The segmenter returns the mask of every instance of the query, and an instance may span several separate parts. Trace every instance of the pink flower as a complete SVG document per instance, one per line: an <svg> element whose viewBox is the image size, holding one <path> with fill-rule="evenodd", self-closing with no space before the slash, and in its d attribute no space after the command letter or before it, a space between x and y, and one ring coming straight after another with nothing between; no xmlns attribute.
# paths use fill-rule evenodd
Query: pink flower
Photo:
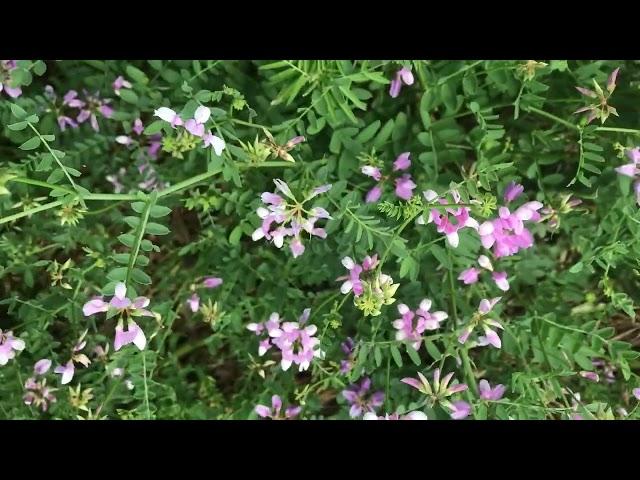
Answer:
<svg viewBox="0 0 640 480"><path fill-rule="evenodd" d="M340 289L342 294L347 294L353 290L354 296L359 297L365 291L361 281L360 276L362 272L368 272L375 269L379 262L378 261L377 254L372 257L368 256L365 257L361 265L354 262L352 258L347 256L342 259L343 266L349 271L348 275L337 279L338 281L345 280Z"/></svg>
<svg viewBox="0 0 640 480"><path fill-rule="evenodd" d="M411 165L411 162L409 158L410 156L410 152L404 152L399 155L394 162L393 167L393 171L404 170L408 169Z"/></svg>
<svg viewBox="0 0 640 480"><path fill-rule="evenodd" d="M473 331L478 327L484 331L484 336L479 337L477 346L493 345L496 348L501 348L501 340L493 328L503 329L501 324L495 320L486 317L501 297L497 297L490 300L486 299L481 300L478 308L478 312L474 315L468 325L462 331L457 340L462 344L466 342Z"/></svg>
<svg viewBox="0 0 640 480"><path fill-rule="evenodd" d="M463 401L455 401L449 405L451 412L450 414L452 419L456 420L463 419L469 416L471 412L471 406L467 402Z"/></svg>
<svg viewBox="0 0 640 480"><path fill-rule="evenodd" d="M125 331L123 327L123 320L119 320L115 330L114 350L116 351L120 350L123 346L133 343L139 350L143 350L146 345L146 338L142 330L134 321L129 319L127 323L127 330Z"/></svg>
<svg viewBox="0 0 640 480"><path fill-rule="evenodd" d="M214 151L217 156L221 156L224 149L225 149L226 145L225 141L219 137L213 134L209 131L207 131L202 138L203 138L203 147L211 147Z"/></svg>
<svg viewBox="0 0 640 480"><path fill-rule="evenodd" d="M350 371L353 366L354 360L355 360L353 355L355 348L355 343L351 337L347 337L345 341L341 343L341 348L346 356L346 360L341 360L340 369L340 373L346 374Z"/></svg>
<svg viewBox="0 0 640 480"><path fill-rule="evenodd" d="M537 212L543 207L542 203L536 201L532 201L524 204L517 209L513 213L506 207L500 207L499 212L499 217L491 221L487 221L480 225L478 229L483 247L488 249L493 246L493 250L496 257L509 256L518 252L519 250L529 248L533 245L533 236L524 226L524 221L531 221L536 222L540 220L540 214Z"/></svg>
<svg viewBox="0 0 640 480"><path fill-rule="evenodd" d="M434 330L439 328L441 322L448 318L447 312L439 311L430 313L431 303L430 299L423 299L415 313L409 309L407 305L403 304L398 305L398 311L403 317L394 321L393 326L398 330L396 334L396 340L401 341L407 340L412 342L412 345L415 350L419 350L422 340L422 333L426 330ZM413 321L417 314L416 322Z"/></svg>
<svg viewBox="0 0 640 480"><path fill-rule="evenodd" d="M305 309L297 322L282 322L277 312L272 313L268 321L263 323L249 323L246 328L259 336L266 332L269 337L260 342L258 354L262 357L273 345L281 351L281 369L287 371L293 363L299 366L299 371L307 370L314 357L322 358L324 354L319 347L320 340L314 337L318 328L314 325L304 326L310 315L310 309Z"/></svg>
<svg viewBox="0 0 640 480"><path fill-rule="evenodd" d="M197 293L194 293L186 302L193 313L197 312L199 310L200 304L200 298Z"/></svg>
<svg viewBox="0 0 640 480"><path fill-rule="evenodd" d="M101 312L108 312L116 314L124 314L128 317L127 324L127 329L125 332L122 316L118 322L115 331L115 335L114 348L116 351L126 344L134 343L141 351L146 344L146 338L143 331L132 319L132 317L146 316L151 317L156 316L152 312L146 309L151 301L146 297L137 297L132 300L126 297L126 285L122 282L118 282L115 287L115 293L111 300L107 303L100 299L95 298L86 303L83 307L83 312L86 317Z"/></svg>
<svg viewBox="0 0 640 480"><path fill-rule="evenodd" d="M167 107L160 107L154 111L154 116L158 117L163 120L170 123L173 129L174 127L183 125L184 123L183 121L175 111Z"/></svg>
<svg viewBox="0 0 640 480"><path fill-rule="evenodd" d="M319 348L320 340L314 336L317 332L317 328L315 325L303 326L310 314L310 309L305 309L298 322L284 322L281 326L280 331L273 331L268 333L272 338L271 343L279 348L282 354L281 367L283 371L288 370L293 363L299 366L298 371L304 371L308 369L313 358L318 357L320 358L324 356L324 352Z"/></svg>
<svg viewBox="0 0 640 480"><path fill-rule="evenodd" d="M408 200L411 198L413 189L415 189L417 185L413 182L410 174L404 174L400 177L395 179L395 192L396 196L404 200Z"/></svg>
<svg viewBox="0 0 640 480"><path fill-rule="evenodd" d="M28 378L24 386L26 392L23 398L24 403L29 406L33 405L45 412L48 410L50 403L56 402L56 397L52 394L56 389L51 389L46 386L46 379L36 380L36 378Z"/></svg>
<svg viewBox="0 0 640 480"><path fill-rule="evenodd" d="M491 262L489 258L488 257L484 255L480 255L477 260L479 265L483 268L490 271L493 271L493 267Z"/></svg>
<svg viewBox="0 0 640 480"><path fill-rule="evenodd" d="M3 333L0 329L0 366L7 365L8 361L14 358L17 352L24 350L25 346L25 342L22 340L13 336L13 331L8 331Z"/></svg>
<svg viewBox="0 0 640 480"><path fill-rule="evenodd" d="M380 181L382 178L382 174L379 168L378 167L368 166L369 165L361 167L361 172L366 175L373 178L377 181Z"/></svg>
<svg viewBox="0 0 640 480"><path fill-rule="evenodd" d="M467 285L477 283L480 271L473 267L471 267L461 272L461 273L457 279L463 281L463 283Z"/></svg>
<svg viewBox="0 0 640 480"><path fill-rule="evenodd" d="M132 127L132 131L133 131L139 136L143 133L144 129L144 126L140 118L137 118L134 122Z"/></svg>
<svg viewBox="0 0 640 480"><path fill-rule="evenodd" d="M283 416L281 418L280 413L282 406L282 399L277 395L272 395L272 408L262 405L258 405L255 407L255 411L261 418L270 418L274 420L292 419L298 416L301 411L301 407L297 406L291 406L286 409Z"/></svg>
<svg viewBox="0 0 640 480"><path fill-rule="evenodd" d="M458 231L463 228L468 227L478 230L478 222L469 215L469 210L466 206L455 209L446 206L442 214L439 209L431 209L428 217L425 221L424 216L419 216L417 224L428 224L433 222L436 226L437 231L446 235L448 243L455 248L459 245L459 238ZM432 191L425 191L423 193L427 201L431 202L437 198L437 194ZM460 203L461 198L457 190L451 192L455 204ZM447 205L448 201L443 198L437 199L441 205Z"/></svg>
<svg viewBox="0 0 640 480"><path fill-rule="evenodd" d="M256 241L265 238L271 241L278 248L282 248L285 237L292 237L289 246L294 258L299 257L304 252L305 248L302 242L301 234L305 232L312 236L316 236L323 239L327 236L325 229L315 227L317 220L331 218L329 214L324 208L316 206L308 210L304 208L304 204L318 195L327 191L331 188L330 184L317 187L310 192L302 202L298 201L287 184L279 179L274 179L276 189L291 201L286 200L276 193L264 192L261 196L264 206L259 207L256 212L262 220L262 225L253 232L252 239ZM274 223L280 226L273 228Z"/></svg>
<svg viewBox="0 0 640 480"><path fill-rule="evenodd" d="M64 385L70 383L74 375L75 367L73 361L69 360L64 366L59 366L54 369L54 373L62 374L61 384Z"/></svg>
<svg viewBox="0 0 640 480"><path fill-rule="evenodd" d="M34 366L34 374L37 375L44 375L50 368L52 364L52 361L48 359L42 359L38 361L37 361L35 365Z"/></svg>
<svg viewBox="0 0 640 480"><path fill-rule="evenodd" d="M61 374L62 378L61 382L63 385L70 383L74 376L75 370L75 363L78 363L82 365L86 368L91 362L87 356L80 352L85 348L86 344L85 337L89 330L85 330L76 343L72 348L71 357L66 364L58 366L54 369L54 373Z"/></svg>
<svg viewBox="0 0 640 480"><path fill-rule="evenodd" d="M126 80L125 80L123 76L118 76L114 81L112 85L113 88L116 95L120 96L120 90L124 88L130 89L132 88L132 84Z"/></svg>
<svg viewBox="0 0 640 480"><path fill-rule="evenodd" d="M599 377L597 373L588 371L580 371L579 373L581 377L582 377L591 381L595 382L599 382Z"/></svg>
<svg viewBox="0 0 640 480"><path fill-rule="evenodd" d="M389 93L392 98L395 98L399 96L401 89L403 84L409 86L414 83L414 79L412 71L404 67L396 72L395 77L391 82L390 87Z"/></svg>
<svg viewBox="0 0 640 480"><path fill-rule="evenodd" d="M378 185L377 185L371 189L367 194L365 200L366 203L373 203L377 202L380 198L382 193L382 187Z"/></svg>
<svg viewBox="0 0 640 480"><path fill-rule="evenodd" d="M634 388L632 391L633 396L638 400L640 400L640 388Z"/></svg>
<svg viewBox="0 0 640 480"><path fill-rule="evenodd" d="M508 291L510 287L507 278L507 273L505 272L493 272L492 276L498 288L503 291Z"/></svg>
<svg viewBox="0 0 640 480"><path fill-rule="evenodd" d="M483 379L479 383L480 398L483 400L492 401L497 401L501 399L505 392L505 386L500 384L492 388L488 381Z"/></svg>
<svg viewBox="0 0 640 480"><path fill-rule="evenodd" d="M614 168L619 174L630 177L635 179L633 186L636 197L636 202L640 207L640 169L637 167L640 162L640 147L635 147L637 148L627 150L627 155L632 163L627 164Z"/></svg>
<svg viewBox="0 0 640 480"><path fill-rule="evenodd" d="M81 101L75 98L77 94L75 91L70 91L64 96L66 104L72 107L82 109L75 120L80 124L90 119L90 124L93 130L97 132L99 131L99 127L97 119L97 113L106 118L110 118L113 114L113 110L108 104L112 101L109 99L101 99L97 91L95 94L91 95L84 91L84 101Z"/></svg>
<svg viewBox="0 0 640 480"><path fill-rule="evenodd" d="M384 403L384 393L380 391L369 393L371 386L371 379L365 376L359 384L357 383L351 385L346 389L342 391L342 395L350 405L349 414L351 418L356 418L363 414L363 412L373 412Z"/></svg>
<svg viewBox="0 0 640 480"><path fill-rule="evenodd" d="M524 189L523 186L512 181L506 188L504 194L504 201L508 203L514 200L523 193Z"/></svg>
<svg viewBox="0 0 640 480"><path fill-rule="evenodd" d="M206 288L215 288L219 286L223 283L223 279L218 277L205 277L203 284Z"/></svg>
<svg viewBox="0 0 640 480"><path fill-rule="evenodd" d="M11 75L11 71L15 69L17 65L15 60L2 60L0 63L0 92L5 91L9 97L14 98L18 97L23 93L20 87L10 87Z"/></svg>

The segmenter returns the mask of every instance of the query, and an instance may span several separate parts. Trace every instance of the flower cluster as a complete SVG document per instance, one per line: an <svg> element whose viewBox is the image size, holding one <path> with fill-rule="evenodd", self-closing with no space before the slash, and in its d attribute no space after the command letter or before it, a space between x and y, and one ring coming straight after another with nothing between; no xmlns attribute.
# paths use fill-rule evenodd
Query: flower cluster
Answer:
<svg viewBox="0 0 640 480"><path fill-rule="evenodd" d="M281 356L281 367L283 371L288 370L292 364L298 365L298 371L306 371L314 357L323 358L324 352L319 348L320 340L315 337L318 328L314 325L304 326L310 316L310 309L305 309L297 322L282 322L278 313L272 313L268 321L260 323L250 323L246 328L259 336L266 332L268 336L260 342L258 353L261 357L273 346L280 350Z"/></svg>
<svg viewBox="0 0 640 480"><path fill-rule="evenodd" d="M99 132L99 126L97 116L98 114L105 118L112 118L114 109L110 106L111 100L101 98L98 91L94 95L84 91L82 99L78 96L78 92L74 90L70 90L64 95L61 105L57 105L57 96L51 86L45 86L45 96L52 102L54 111L56 112L58 125L63 132L68 127L75 128L88 120L93 130Z"/></svg>
<svg viewBox="0 0 640 480"><path fill-rule="evenodd" d="M0 92L4 91L9 97L14 98L19 97L22 93L21 87L11 87L11 72L15 69L17 65L15 60L0 60Z"/></svg>
<svg viewBox="0 0 640 480"><path fill-rule="evenodd" d="M432 302L428 299L424 299L420 304L418 309L414 312L405 304L398 305L398 311L403 317L393 322L393 326L398 330L396 333L396 340L401 341L411 341L414 349L417 350L421 347L423 332L427 330L435 330L439 328L441 322L448 318L448 314L443 311L429 312Z"/></svg>
<svg viewBox="0 0 640 480"><path fill-rule="evenodd" d="M56 397L52 394L57 389L52 389L46 386L46 378L38 379L39 376L44 376L50 368L52 363L50 359L40 359L34 366L34 375L27 380L24 385L26 392L23 398L24 403L29 406L33 405L45 412L48 410L50 403L56 402Z"/></svg>
<svg viewBox="0 0 640 480"><path fill-rule="evenodd" d="M25 347L25 342L21 339L14 337L12 331L8 331L4 332L0 329L0 366L3 366L7 364L9 360L13 359L18 351L22 351Z"/></svg>
<svg viewBox="0 0 640 480"><path fill-rule="evenodd" d="M440 376L440 369L435 369L433 376L432 385L421 372L417 372L418 378L405 378L401 379L402 382L416 389L427 396L433 406L438 403L449 410L450 414L453 419L460 419L465 418L471 413L471 408L469 404L463 401L457 401L451 402L448 398L455 394L467 390L467 385L455 383L449 386L449 384L454 374L455 373L451 372L441 379Z"/></svg>
<svg viewBox="0 0 640 480"><path fill-rule="evenodd" d="M493 247L493 253L497 258L516 254L519 250L530 248L534 243L532 234L524 225L525 221L537 222L542 218L538 212L544 205L537 201L529 201L517 208L513 213L505 205L498 209L499 217L482 223L478 229L483 247L488 249ZM519 196L524 189L513 182L506 188L504 197L506 202L509 203Z"/></svg>
<svg viewBox="0 0 640 480"><path fill-rule="evenodd" d="M467 326L463 329L458 341L462 344L466 343L470 335L477 328L484 330L484 336L478 336L477 346L485 346L490 344L496 348L501 348L501 340L493 328L503 329L501 324L495 320L486 317L496 304L500 301L501 297L497 297L490 300L486 299L481 300L478 310L474 315Z"/></svg>
<svg viewBox="0 0 640 480"><path fill-rule="evenodd" d="M359 417L364 412L373 412L384 403L384 393L380 391L370 393L371 385L371 381L369 377L364 377L359 384L357 382L346 389L342 391L342 395L350 405L349 415L353 418Z"/></svg>
<svg viewBox="0 0 640 480"><path fill-rule="evenodd" d="M203 106L199 106L196 110L193 117L185 121L173 110L167 107L160 107L154 111L154 115L165 121L170 123L172 128L180 126L184 128L187 132L195 137L202 139L203 147L211 147L217 156L220 156L226 145L224 140L212 134L210 130L205 130L205 125L209 119L212 111L207 107Z"/></svg>
<svg viewBox="0 0 640 480"><path fill-rule="evenodd" d="M508 291L510 287L508 281L506 272L496 272L493 270L493 266L489 258L484 255L479 256L477 261L479 266L484 269L491 272L493 280L498 288L503 291ZM460 280L466 285L474 284L478 281L481 271L474 267L471 267L461 272L458 278Z"/></svg>
<svg viewBox="0 0 640 480"><path fill-rule="evenodd" d="M275 420L279 420L292 419L296 417L301 413L301 406L288 406L281 417L282 401L278 395L272 395L272 407L270 408L264 405L258 405L255 407L255 411L261 418L269 418Z"/></svg>
<svg viewBox="0 0 640 480"><path fill-rule="evenodd" d="M337 278L337 281L345 280L341 287L341 292L346 295L353 290L354 296L354 304L358 309L363 311L366 316L376 316L381 314L381 307L384 305L389 305L395 302L394 296L400 284L394 284L391 276L382 273L377 270L378 261L377 254L372 257L366 256L361 264L356 264L351 257L345 257L341 260L344 267L349 271L349 275Z"/></svg>
<svg viewBox="0 0 640 480"><path fill-rule="evenodd" d="M366 203L374 203L379 200L383 192L383 185L392 178L392 174L383 175L379 166L371 165L361 166L361 172L366 175L372 178L378 182L366 195L365 199ZM394 178L395 190L395 195L399 198L406 200L410 200L417 185L413 181L410 173L404 173ZM407 170L411 165L410 152L404 152L397 157L393 164L393 172L399 172Z"/></svg>
<svg viewBox="0 0 640 480"><path fill-rule="evenodd" d="M89 316L103 312L107 312L107 319L116 315L120 315L115 329L114 350L117 351L126 345L132 343L142 351L146 345L146 338L144 332L133 319L133 318L142 316L153 317L157 316L146 308L150 302L149 298L140 296L132 300L126 297L126 285L120 281L115 287L115 294L109 302L105 302L102 298L97 297L87 302L83 307L83 312L85 316ZM123 317L127 317L127 330L124 329L124 321Z"/></svg>
<svg viewBox="0 0 640 480"><path fill-rule="evenodd" d="M597 102L581 108L575 111L574 114L588 112L585 117L588 124L596 118L600 119L601 123L604 123L610 114L618 116L617 110L612 106L608 104L610 98L616 87L617 77L620 69L616 68L608 78L605 93L595 79L593 80L595 91L582 87L575 87L581 94L589 98L597 99Z"/></svg>
<svg viewBox="0 0 640 480"><path fill-rule="evenodd" d="M276 190L282 194L267 192L262 193L261 198L264 205L257 209L257 214L262 220L262 225L252 233L252 239L256 241L265 238L270 241L279 249L283 246L285 237L292 237L288 245L295 259L304 253L305 248L300 235L305 232L312 236L316 236L324 239L327 235L325 229L314 226L319 219L328 219L332 218L324 208L316 206L307 210L304 205L318 195L327 192L332 188L330 184L320 186L315 188L300 201L296 198L287 184L279 179L275 179ZM274 228L273 223L279 225Z"/></svg>
<svg viewBox="0 0 640 480"><path fill-rule="evenodd" d="M439 197L435 191L431 190L423 191L424 198L430 203L437 201L442 207L438 208L431 208L426 220L422 214L417 220L417 224L425 224L434 223L438 232L445 235L449 244L455 248L459 245L459 230L466 227L472 228L477 231L479 226L477 221L471 217L469 208L465 206L461 206L457 208L452 208L452 204L445 198ZM452 190L451 195L453 199L453 206L460 204L461 197L457 190Z"/></svg>

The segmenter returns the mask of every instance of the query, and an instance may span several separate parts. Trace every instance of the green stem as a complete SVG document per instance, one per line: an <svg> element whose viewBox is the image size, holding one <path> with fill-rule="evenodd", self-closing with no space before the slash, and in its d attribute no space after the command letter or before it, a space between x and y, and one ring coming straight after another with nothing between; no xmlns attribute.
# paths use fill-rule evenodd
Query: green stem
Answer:
<svg viewBox="0 0 640 480"><path fill-rule="evenodd" d="M441 85L445 83L452 78L465 72L484 62L484 60L479 60L475 62L466 66L450 75L444 77L438 80L437 85Z"/></svg>
<svg viewBox="0 0 640 480"><path fill-rule="evenodd" d="M146 354L146 351L142 351L143 376L144 390L144 397L146 412L146 419L149 420L151 419L148 390L147 379Z"/></svg>
<svg viewBox="0 0 640 480"><path fill-rule="evenodd" d="M64 203L62 202L64 201L58 200L53 202L30 209L25 211L8 216L0 219L0 224L7 223L18 219L23 217L32 215L36 213L60 206Z"/></svg>
<svg viewBox="0 0 640 480"><path fill-rule="evenodd" d="M623 128L611 127L597 127L595 131L611 132L628 133L638 135L640 135L640 130L634 129Z"/></svg>
<svg viewBox="0 0 640 480"><path fill-rule="evenodd" d="M37 186L39 186L53 190L58 190L63 191L69 194L75 194L76 192L72 190L57 185L53 185L43 181L35 180L30 178L24 177L14 177L9 179L9 181Z"/></svg>
<svg viewBox="0 0 640 480"><path fill-rule="evenodd" d="M558 117L554 115L534 107L526 107L526 111L538 114L538 115L543 116L567 127L578 132L579 128L578 126Z"/></svg>
<svg viewBox="0 0 640 480"><path fill-rule="evenodd" d="M461 353L462 359L465 376L468 386L474 393L475 397L479 396L478 388L475 380L475 376L471 367L467 348L462 348Z"/></svg>
<svg viewBox="0 0 640 480"><path fill-rule="evenodd" d="M155 201L156 197L154 194L147 202L139 225L137 229L135 242L133 246L133 251L129 258L126 275L125 285L129 287L130 277L138 256L141 244L150 215L150 211Z"/></svg>

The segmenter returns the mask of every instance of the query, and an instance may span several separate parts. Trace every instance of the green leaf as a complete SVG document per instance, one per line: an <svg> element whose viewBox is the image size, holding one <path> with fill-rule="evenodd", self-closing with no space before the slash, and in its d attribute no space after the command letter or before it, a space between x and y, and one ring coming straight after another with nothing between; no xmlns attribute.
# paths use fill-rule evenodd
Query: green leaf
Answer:
<svg viewBox="0 0 640 480"><path fill-rule="evenodd" d="M26 128L29 122L25 121L19 121L21 122L17 122L7 125L8 128L13 131L20 131Z"/></svg>
<svg viewBox="0 0 640 480"><path fill-rule="evenodd" d="M27 117L27 113L23 108L18 105L14 103L11 103L10 106L11 111L14 116L19 120L23 120Z"/></svg>
<svg viewBox="0 0 640 480"><path fill-rule="evenodd" d="M398 348L395 344L391 344L390 346L390 350L392 357L394 361L398 367L402 367L403 365L401 354Z"/></svg>
<svg viewBox="0 0 640 480"><path fill-rule="evenodd" d="M141 70L129 64L126 68L126 72L129 77L136 82L141 83L146 85L149 80L145 73ZM119 92L122 93L124 89Z"/></svg>
<svg viewBox="0 0 640 480"><path fill-rule="evenodd" d="M127 216L123 219L130 227L134 228L134 229L138 227L141 221L139 217L133 216Z"/></svg>
<svg viewBox="0 0 640 480"><path fill-rule="evenodd" d="M121 235L117 237L119 241L127 247L132 249L134 242L135 244L135 236L132 234L126 233L128 234L121 234Z"/></svg>
<svg viewBox="0 0 640 480"><path fill-rule="evenodd" d="M132 203L131 204L131 208L137 213L142 214L144 211L146 207L146 203L144 202L134 202Z"/></svg>
<svg viewBox="0 0 640 480"><path fill-rule="evenodd" d="M130 255L129 253L119 253L113 255L113 259L118 263L125 265L127 265L129 261Z"/></svg>
<svg viewBox="0 0 640 480"><path fill-rule="evenodd" d="M242 229L243 228L239 225L234 228L229 236L229 242L232 246L236 246L239 243L243 233Z"/></svg>
<svg viewBox="0 0 640 480"><path fill-rule="evenodd" d="M61 180L64 176L64 172L60 169L58 168L54 170L53 170L47 179L46 182L50 184L55 184Z"/></svg>
<svg viewBox="0 0 640 480"><path fill-rule="evenodd" d="M145 229L146 233L147 233L151 235L157 235L155 236L164 235L170 233L170 229L165 226L164 225L152 222L148 222Z"/></svg>
<svg viewBox="0 0 640 480"><path fill-rule="evenodd" d="M417 367L421 364L421 360L419 355L417 351L414 349L412 345L408 344L406 346L407 355L408 354L410 358Z"/></svg>
<svg viewBox="0 0 640 480"><path fill-rule="evenodd" d="M163 126L167 123L162 120L156 120L150 124L144 129L143 134L148 136L156 134L161 131Z"/></svg>
<svg viewBox="0 0 640 480"><path fill-rule="evenodd" d="M150 217L155 218L160 218L166 216L170 214L172 210L170 208L163 206L157 205L153 205L150 210Z"/></svg>
<svg viewBox="0 0 640 480"><path fill-rule="evenodd" d="M132 280L136 282L144 285L148 285L152 283L151 277L141 270L137 268L133 268L131 272L131 276Z"/></svg>
<svg viewBox="0 0 640 480"><path fill-rule="evenodd" d="M138 97L136 93L132 90L128 89L121 89L120 92L120 98L124 101L131 104L137 104L138 102Z"/></svg>
<svg viewBox="0 0 640 480"><path fill-rule="evenodd" d="M374 349L374 357L376 366L380 367L382 363L382 354L381 349L380 347L376 345Z"/></svg>
<svg viewBox="0 0 640 480"><path fill-rule="evenodd" d="M40 145L41 142L39 137L32 137L32 138L24 142L19 148L23 150L32 150L36 148Z"/></svg>
<svg viewBox="0 0 640 480"><path fill-rule="evenodd" d="M33 70L36 75L41 76L45 73L47 68L45 63L41 60L37 60L33 65Z"/></svg>
<svg viewBox="0 0 640 480"><path fill-rule="evenodd" d="M115 282L124 282L126 279L127 267L119 267L112 269L107 275L107 279L108 279Z"/></svg>
<svg viewBox="0 0 640 480"><path fill-rule="evenodd" d="M381 125L381 120L376 120L360 132L354 139L357 142L363 144L367 142L373 138L379 129Z"/></svg>

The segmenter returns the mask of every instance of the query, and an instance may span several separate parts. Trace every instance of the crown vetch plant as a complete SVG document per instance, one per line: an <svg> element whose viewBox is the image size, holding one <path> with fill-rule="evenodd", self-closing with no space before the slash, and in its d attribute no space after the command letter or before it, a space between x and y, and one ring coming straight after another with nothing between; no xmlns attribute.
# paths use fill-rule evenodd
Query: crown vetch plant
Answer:
<svg viewBox="0 0 640 480"><path fill-rule="evenodd" d="M640 152L635 104L640 103L640 69L637 61L567 60L278 60L272 61L180 60L1 60L0 65L0 281L0 419L293 419L413 420L640 419L640 334L637 326L640 297Z"/></svg>

